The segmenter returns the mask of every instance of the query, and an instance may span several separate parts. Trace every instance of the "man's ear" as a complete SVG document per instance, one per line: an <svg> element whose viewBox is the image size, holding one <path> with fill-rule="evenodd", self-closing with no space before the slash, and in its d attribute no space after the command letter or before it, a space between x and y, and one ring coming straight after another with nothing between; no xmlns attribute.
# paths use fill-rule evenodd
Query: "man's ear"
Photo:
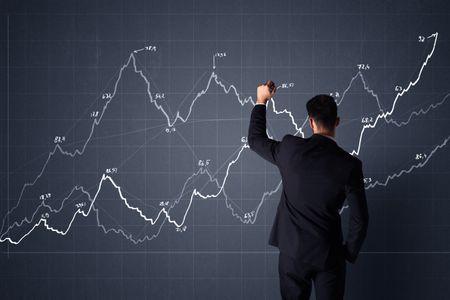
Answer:
<svg viewBox="0 0 450 300"><path fill-rule="evenodd" d="M314 130L314 123L312 118L310 116L309 119L309 125L312 130Z"/></svg>
<svg viewBox="0 0 450 300"><path fill-rule="evenodd" d="M335 127L339 127L338 126L340 122L340 118L338 117L336 117L336 120Z"/></svg>

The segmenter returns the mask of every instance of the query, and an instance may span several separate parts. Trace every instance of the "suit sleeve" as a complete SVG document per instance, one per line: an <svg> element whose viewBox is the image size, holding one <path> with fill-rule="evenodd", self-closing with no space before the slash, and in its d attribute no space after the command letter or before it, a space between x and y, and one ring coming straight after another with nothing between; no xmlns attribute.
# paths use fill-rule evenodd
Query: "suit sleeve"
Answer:
<svg viewBox="0 0 450 300"><path fill-rule="evenodd" d="M364 179L362 171L362 162L358 159L350 174L346 189L346 197L349 208L349 224L347 238L345 244L346 257L349 262L354 263L359 253L366 236L369 220L368 209L364 185Z"/></svg>
<svg viewBox="0 0 450 300"><path fill-rule="evenodd" d="M280 146L281 142L271 139L267 136L266 129L266 105L255 105L252 110L251 115L248 133L248 143L250 148L263 158L272 163L276 165Z"/></svg>

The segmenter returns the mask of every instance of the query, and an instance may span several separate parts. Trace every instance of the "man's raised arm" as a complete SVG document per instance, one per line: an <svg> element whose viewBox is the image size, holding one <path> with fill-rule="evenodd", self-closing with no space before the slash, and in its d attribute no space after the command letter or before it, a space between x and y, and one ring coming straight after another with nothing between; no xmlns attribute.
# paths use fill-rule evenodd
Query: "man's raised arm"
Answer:
<svg viewBox="0 0 450 300"><path fill-rule="evenodd" d="M266 103L274 94L276 90L276 85L271 81L269 81L264 84L259 85L257 89L257 102L252 110L248 132L248 143L251 149L268 161L274 164L277 164L277 156L279 149L280 142L269 138L266 132Z"/></svg>

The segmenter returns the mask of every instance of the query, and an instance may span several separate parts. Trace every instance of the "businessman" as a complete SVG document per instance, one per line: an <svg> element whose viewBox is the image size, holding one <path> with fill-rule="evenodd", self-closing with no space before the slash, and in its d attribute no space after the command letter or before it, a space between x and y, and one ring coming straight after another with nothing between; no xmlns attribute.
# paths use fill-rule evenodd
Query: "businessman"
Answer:
<svg viewBox="0 0 450 300"><path fill-rule="evenodd" d="M269 239L269 244L278 247L280 251L278 265L281 295L283 299L310 299L313 281L317 300L331 299L336 300L344 299L346 264L355 262L365 239L369 220L361 161L338 146L334 138L339 121L336 104L332 96L318 94L306 103L309 125L314 133L306 139L286 133L280 142L269 138L266 133L266 103L275 94L276 86L272 81L260 84L257 89L257 102L252 110L248 134L248 141L250 148L263 158L277 166L281 175L283 187L275 218ZM346 199L349 207L349 224L347 236L344 240L341 225L340 210Z"/></svg>

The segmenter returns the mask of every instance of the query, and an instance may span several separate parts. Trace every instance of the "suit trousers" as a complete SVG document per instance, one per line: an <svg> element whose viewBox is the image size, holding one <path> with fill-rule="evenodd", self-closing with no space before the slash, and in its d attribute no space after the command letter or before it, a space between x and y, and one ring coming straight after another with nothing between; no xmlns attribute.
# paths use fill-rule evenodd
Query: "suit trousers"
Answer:
<svg viewBox="0 0 450 300"><path fill-rule="evenodd" d="M314 285L316 300L343 300L345 288L346 264L345 258L340 259L334 267L327 269L320 269L305 262L299 261L285 254L280 252L279 257L279 271L280 291L283 300L309 300L312 289L312 282Z"/></svg>

